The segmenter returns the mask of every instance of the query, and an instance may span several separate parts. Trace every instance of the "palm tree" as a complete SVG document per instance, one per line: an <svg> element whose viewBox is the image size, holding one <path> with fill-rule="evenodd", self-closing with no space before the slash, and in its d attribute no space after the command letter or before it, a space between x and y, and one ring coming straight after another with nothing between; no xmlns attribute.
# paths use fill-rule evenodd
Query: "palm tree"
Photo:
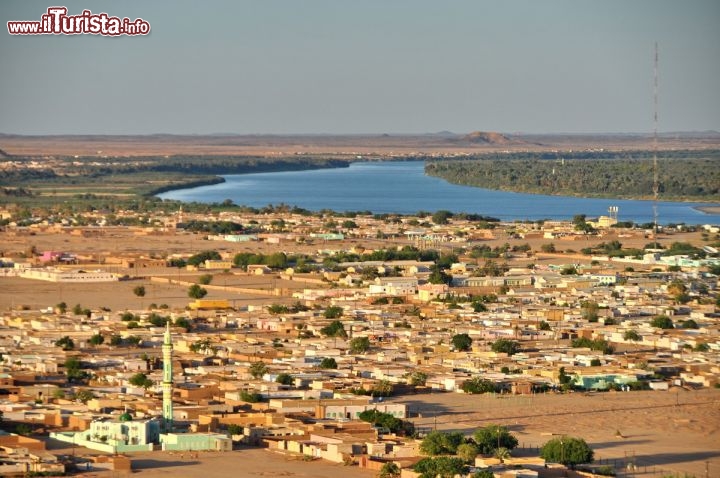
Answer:
<svg viewBox="0 0 720 478"><path fill-rule="evenodd" d="M504 447L500 447L495 450L495 455L494 453L495 458L499 459L501 463L504 463L507 459L511 457L511 455L510 450Z"/></svg>

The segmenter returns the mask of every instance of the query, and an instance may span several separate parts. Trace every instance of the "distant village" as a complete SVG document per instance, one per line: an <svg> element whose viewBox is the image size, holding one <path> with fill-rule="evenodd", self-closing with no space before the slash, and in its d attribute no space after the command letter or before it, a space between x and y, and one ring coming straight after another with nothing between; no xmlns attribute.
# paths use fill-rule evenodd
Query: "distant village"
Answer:
<svg viewBox="0 0 720 478"><path fill-rule="evenodd" d="M91 211L63 216L29 216L7 208L0 211L0 289L27 292L0 295L0 476L92 470L132 471L134 452L153 450L189 454L204 451L231 453L241 447L262 447L295 456L362 467L382 476L427 477L446 467L477 476L541 477L547 468L582 465L554 455L551 445L531 457L512 457L513 440L506 429L490 430L490 445L479 440L437 451L432 440L453 441L451 433L441 438L412 398L426 393L520 395L716 389L720 383L720 229L715 225L647 227L619 223L616 208L606 217L507 223L440 211L408 216L361 214L304 214L286 210L247 212L231 209L210 214L183 212ZM73 455L52 454L46 447L47 438L72 445ZM440 462L438 456L457 455L454 463ZM107 289L107 303L94 293ZM76 290L86 299L68 301ZM46 285L54 292L32 294Z"/></svg>

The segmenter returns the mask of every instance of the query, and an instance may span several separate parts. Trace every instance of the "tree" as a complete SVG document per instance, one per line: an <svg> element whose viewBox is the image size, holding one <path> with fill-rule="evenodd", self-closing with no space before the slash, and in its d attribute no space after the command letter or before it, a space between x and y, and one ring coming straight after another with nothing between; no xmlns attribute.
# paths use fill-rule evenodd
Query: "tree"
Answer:
<svg viewBox="0 0 720 478"><path fill-rule="evenodd" d="M273 315L283 314L284 313L288 313L290 309L286 306L281 304L271 304L268 308L268 312Z"/></svg>
<svg viewBox="0 0 720 478"><path fill-rule="evenodd" d="M475 459L478 454L478 449L476 445L472 443L461 443L457 448L456 452L457 456L467 463L474 464Z"/></svg>
<svg viewBox="0 0 720 478"><path fill-rule="evenodd" d="M414 432L414 425L410 422L399 419L390 414L381 412L375 409L371 409L361 412L358 416L358 418L363 421L368 422L376 426L386 428L393 433L401 433L407 435L412 435Z"/></svg>
<svg viewBox="0 0 720 478"><path fill-rule="evenodd" d="M494 478L494 473L489 469L482 469L484 470L479 470L475 472L472 476L472 478Z"/></svg>
<svg viewBox="0 0 720 478"><path fill-rule="evenodd" d="M556 251L555 245L552 243L541 244L541 251L547 253L555 253Z"/></svg>
<svg viewBox="0 0 720 478"><path fill-rule="evenodd" d="M198 283L202 285L207 285L211 283L214 277L210 274L204 274L198 277Z"/></svg>
<svg viewBox="0 0 720 478"><path fill-rule="evenodd" d="M275 381L280 384L289 386L293 384L294 382L293 376L287 373L281 373L276 377Z"/></svg>
<svg viewBox="0 0 720 478"><path fill-rule="evenodd" d="M347 334L342 323L338 320L335 320L328 325L320 329L321 334L330 337L337 337L346 338Z"/></svg>
<svg viewBox="0 0 720 478"><path fill-rule="evenodd" d="M631 329L626 331L625 332L623 336L624 340L629 341L641 341L642 339L641 335L635 330Z"/></svg>
<svg viewBox="0 0 720 478"><path fill-rule="evenodd" d="M342 317L343 313L344 312L342 307L338 306L331 306L326 309L324 313L324 317L330 319L336 319Z"/></svg>
<svg viewBox="0 0 720 478"><path fill-rule="evenodd" d="M188 264L196 267L203 263L207 260L220 260L221 258L220 254L217 251L211 250L207 251L203 251L188 258L187 263Z"/></svg>
<svg viewBox="0 0 720 478"><path fill-rule="evenodd" d="M506 427L498 425L491 425L475 430L474 439L478 447L480 453L489 454L495 453L498 448L504 448L508 450L514 449L518 444L517 438L510 433Z"/></svg>
<svg viewBox="0 0 720 478"><path fill-rule="evenodd" d="M350 351L355 354L367 352L370 348L370 341L368 337L356 337L351 340L349 346L350 344Z"/></svg>
<svg viewBox="0 0 720 478"><path fill-rule="evenodd" d="M67 305L65 302L61 302L56 305L56 307L57 309L60 314L65 314L67 311Z"/></svg>
<svg viewBox="0 0 720 478"><path fill-rule="evenodd" d="M426 373L419 371L415 371L410 374L409 384L416 386L425 386L428 377Z"/></svg>
<svg viewBox="0 0 720 478"><path fill-rule="evenodd" d="M432 215L431 219L433 223L439 225L444 225L449 223L449 219L453 217L453 213L449 211L445 210L438 210Z"/></svg>
<svg viewBox="0 0 720 478"><path fill-rule="evenodd" d="M136 387L141 387L147 390L154 385L154 381L148 378L146 374L140 372L133 375L128 381L132 385Z"/></svg>
<svg viewBox="0 0 720 478"><path fill-rule="evenodd" d="M560 463L573 468L578 464L591 463L594 455L593 451L583 439L572 437L565 436L553 439L544 444L540 453L541 457L550 462Z"/></svg>
<svg viewBox="0 0 720 478"><path fill-rule="evenodd" d="M496 340L491 346L491 350L497 353L505 353L509 355L512 355L518 352L520 348L518 342L507 339L502 338Z"/></svg>
<svg viewBox="0 0 720 478"><path fill-rule="evenodd" d="M548 331L552 330L550 324L544 320L540 322L539 330L544 331Z"/></svg>
<svg viewBox="0 0 720 478"><path fill-rule="evenodd" d="M201 299L207 295L207 290L199 285L198 284L194 284L188 288L188 295L190 298L197 299Z"/></svg>
<svg viewBox="0 0 720 478"><path fill-rule="evenodd" d="M452 337L451 341L454 348L458 351L467 351L471 349L472 343L472 339L466 332L461 334L457 334Z"/></svg>
<svg viewBox="0 0 720 478"><path fill-rule="evenodd" d="M501 463L504 463L511 455L510 450L504 447L500 447L495 450L494 454L495 458L499 459Z"/></svg>
<svg viewBox="0 0 720 478"><path fill-rule="evenodd" d="M331 357L325 357L327 358L323 358L319 365L320 369L337 369L338 365L335 359Z"/></svg>
<svg viewBox="0 0 720 478"><path fill-rule="evenodd" d="M144 286L141 285L139 286L134 287L133 292L137 297L142 298L146 295L146 290Z"/></svg>
<svg viewBox="0 0 720 478"><path fill-rule="evenodd" d="M104 337L100 334L99 333L90 337L89 342L91 345L96 346L100 345L105 342L104 341Z"/></svg>
<svg viewBox="0 0 720 478"><path fill-rule="evenodd" d="M92 391L84 389L83 390L79 390L75 395L75 399L85 404L90 400L95 398L95 396Z"/></svg>
<svg viewBox="0 0 720 478"><path fill-rule="evenodd" d="M81 304L77 303L73 308L73 314L76 315L83 315L83 309L81 305Z"/></svg>
<svg viewBox="0 0 720 478"><path fill-rule="evenodd" d="M399 478L401 473L399 466L393 462L386 462L382 466L378 475L378 478Z"/></svg>
<svg viewBox="0 0 720 478"><path fill-rule="evenodd" d="M440 456L442 457L425 458L417 462L413 467L413 471L420 473L420 478L448 478L452 478L456 475L465 473L466 466L462 459L455 457Z"/></svg>
<svg viewBox="0 0 720 478"><path fill-rule="evenodd" d="M689 319L684 321L679 325L683 329L698 329L699 327L696 321L692 319Z"/></svg>
<svg viewBox="0 0 720 478"><path fill-rule="evenodd" d="M470 394L474 394L493 393L498 391L498 387L492 382L490 380L484 379L478 376L479 377L474 377L465 381L461 384L461 389L466 393Z"/></svg>
<svg viewBox="0 0 720 478"><path fill-rule="evenodd" d="M584 301L581 305L581 314L583 319L588 320L588 322L597 322L598 318L598 313L599 307L597 302L591 301Z"/></svg>
<svg viewBox="0 0 720 478"><path fill-rule="evenodd" d="M660 315L653 318L649 324L653 327L663 329L673 329L674 327L672 320L668 316L664 315Z"/></svg>
<svg viewBox="0 0 720 478"><path fill-rule="evenodd" d="M448 454L452 455L456 453L458 446L464 442L464 437L462 433L456 432L443 432L435 430L427 434L420 444L420 450L423 454L432 456Z"/></svg>
<svg viewBox="0 0 720 478"><path fill-rule="evenodd" d="M370 391L370 395L374 397L386 397L391 396L394 389L393 385L390 381L386 380L381 380L376 382Z"/></svg>
<svg viewBox="0 0 720 478"><path fill-rule="evenodd" d="M244 428L240 425L234 424L229 424L227 427L227 431L229 435L238 435L242 434Z"/></svg>
<svg viewBox="0 0 720 478"><path fill-rule="evenodd" d="M74 342L69 336L65 336L55 341L55 346L62 347L62 350L66 351L73 350L74 348Z"/></svg>
<svg viewBox="0 0 720 478"><path fill-rule="evenodd" d="M80 360L76 357L68 357L64 363L65 370L68 382L72 382L76 380L81 380L85 378L87 374L81 370L81 364Z"/></svg>
<svg viewBox="0 0 720 478"><path fill-rule="evenodd" d="M249 368L249 371L253 378L258 379L260 378L268 372L268 368L262 361L258 361L251 364Z"/></svg>

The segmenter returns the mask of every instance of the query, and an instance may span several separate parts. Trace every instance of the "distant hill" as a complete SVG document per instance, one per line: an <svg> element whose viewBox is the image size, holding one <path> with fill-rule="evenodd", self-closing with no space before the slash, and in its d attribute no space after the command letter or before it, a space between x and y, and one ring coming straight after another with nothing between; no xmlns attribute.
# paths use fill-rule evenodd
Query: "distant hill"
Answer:
<svg viewBox="0 0 720 478"><path fill-rule="evenodd" d="M492 132L475 131L461 137L461 140L464 141L476 144L507 144L515 142L515 141L500 133Z"/></svg>

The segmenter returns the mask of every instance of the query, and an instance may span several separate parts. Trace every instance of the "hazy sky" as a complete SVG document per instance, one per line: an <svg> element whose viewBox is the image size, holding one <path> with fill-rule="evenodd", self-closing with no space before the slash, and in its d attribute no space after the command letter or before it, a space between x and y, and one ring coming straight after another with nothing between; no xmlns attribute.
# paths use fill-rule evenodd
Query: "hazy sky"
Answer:
<svg viewBox="0 0 720 478"><path fill-rule="evenodd" d="M660 52L659 123L660 131L720 130L720 1L584 0L363 0L67 1L1 0L0 5L0 132L29 134L272 133L419 133L446 130L461 133L477 130L509 132L652 132L653 43L658 40ZM7 20L39 20L49 6L66 5L71 15L83 10L149 21L152 31L148 36L114 38L91 35L14 36L7 33Z"/></svg>

